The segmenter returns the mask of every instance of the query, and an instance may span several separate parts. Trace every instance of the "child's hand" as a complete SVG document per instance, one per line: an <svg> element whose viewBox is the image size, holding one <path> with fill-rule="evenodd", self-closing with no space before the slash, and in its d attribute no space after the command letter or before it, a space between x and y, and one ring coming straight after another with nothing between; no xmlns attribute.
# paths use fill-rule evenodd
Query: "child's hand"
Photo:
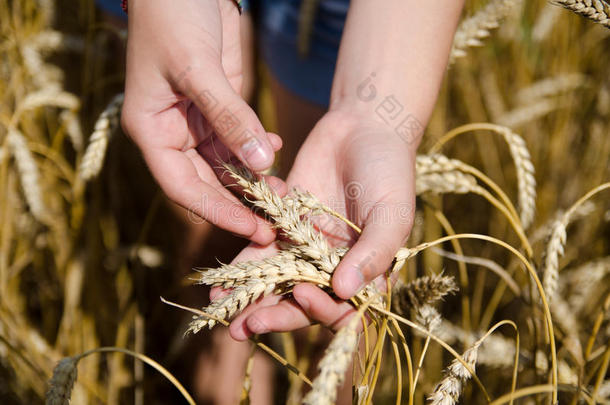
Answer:
<svg viewBox="0 0 610 405"><path fill-rule="evenodd" d="M288 185L312 192L322 202L344 215L363 229L360 236L351 231L343 224L339 227L336 222L324 222L320 224L325 233L330 234L332 242L353 245L334 272L331 284L336 295L343 300L335 300L313 285L301 284L293 289L293 299L281 300L277 297L268 297L249 307L231 323L231 334L235 339L242 340L252 333L295 330L316 321L333 328L340 327L354 308L344 301L355 294L365 285L384 273L389 268L398 249L404 245L411 229L415 200L414 184L415 174L414 163L417 140L408 144L388 125L375 116L367 117L365 113L355 114L331 111L317 124L302 147L287 180ZM261 253L271 255L273 251L249 247L237 258L244 260Z"/></svg>
<svg viewBox="0 0 610 405"><path fill-rule="evenodd" d="M223 228L249 238L258 243L269 243L275 235L267 224L257 218L221 185L214 170L218 157L226 161L234 156L256 172L271 167L275 151L282 145L278 136L267 134L257 117L239 94L243 79L239 11L232 0L203 0L191 1L153 0L130 0L126 87L122 121L124 129L141 150L153 175L170 198L190 211Z"/></svg>

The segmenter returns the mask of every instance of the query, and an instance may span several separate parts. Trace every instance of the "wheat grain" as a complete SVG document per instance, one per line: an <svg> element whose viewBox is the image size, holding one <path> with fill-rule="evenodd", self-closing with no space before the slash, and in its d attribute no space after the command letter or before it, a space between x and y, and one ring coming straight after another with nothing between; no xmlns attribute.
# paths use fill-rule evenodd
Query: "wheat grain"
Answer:
<svg viewBox="0 0 610 405"><path fill-rule="evenodd" d="M551 0L552 4L558 5L585 17L610 29L610 5L604 0Z"/></svg>
<svg viewBox="0 0 610 405"><path fill-rule="evenodd" d="M454 63L457 58L465 57L468 47L477 47L482 45L482 39L487 38L490 34L490 30L497 28L501 20L507 16L513 8L520 4L522 0L490 0L487 5L472 16L462 21L459 26L455 34L450 55L450 64Z"/></svg>
<svg viewBox="0 0 610 405"><path fill-rule="evenodd" d="M337 389L344 381L346 372L358 343L358 338L357 327L360 320L360 316L353 316L347 325L338 331L326 350L324 356L318 365L319 375L314 379L312 389L303 399L303 404L312 405L329 405L334 404L337 396Z"/></svg>
<svg viewBox="0 0 610 405"><path fill-rule="evenodd" d="M52 377L49 384L49 388L46 394L45 405L69 405L73 387L77 377L77 364L79 359L74 357L68 357L61 360L54 369Z"/></svg>
<svg viewBox="0 0 610 405"><path fill-rule="evenodd" d="M44 222L47 214L47 209L44 203L39 179L40 177L38 167L23 135L15 129L10 129L7 135L7 142L9 147L12 151L17 168L24 195L30 211L37 220Z"/></svg>
<svg viewBox="0 0 610 405"><path fill-rule="evenodd" d="M109 140L119 123L119 117L124 98L124 94L117 94L110 102L101 114L96 122L80 166L78 172L79 177L86 181L90 180L99 174L103 165Z"/></svg>

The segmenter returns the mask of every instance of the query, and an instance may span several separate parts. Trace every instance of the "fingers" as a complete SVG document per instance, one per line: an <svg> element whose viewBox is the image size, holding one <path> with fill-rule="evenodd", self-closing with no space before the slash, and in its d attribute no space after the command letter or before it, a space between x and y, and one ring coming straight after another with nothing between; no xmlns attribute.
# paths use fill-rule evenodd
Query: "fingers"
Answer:
<svg viewBox="0 0 610 405"><path fill-rule="evenodd" d="M361 235L339 264L333 275L332 283L333 289L339 298L349 299L371 281L388 270L398 249L403 246L411 230L413 213L411 209L407 215L402 215L398 218L390 217L390 221L375 221L373 217L365 225Z"/></svg>
<svg viewBox="0 0 610 405"><path fill-rule="evenodd" d="M270 167L274 159L274 149L267 133L263 128L255 113L233 88L226 77L222 66L208 66L204 68L193 66L181 78L175 78L175 86L196 104L198 108L205 117L221 140L246 166L255 171L261 171Z"/></svg>
<svg viewBox="0 0 610 405"><path fill-rule="evenodd" d="M240 235L260 244L268 244L275 239L275 234L271 227L242 204L228 191L219 186L216 188L203 181L201 177L215 178L211 168L205 165L197 165L183 152L171 149L155 148L143 149L145 159L153 175L169 198L188 210L189 219L195 223L200 222L204 219L230 232Z"/></svg>
<svg viewBox="0 0 610 405"><path fill-rule="evenodd" d="M244 340L255 334L260 334L274 332L286 332L296 330L308 326L313 322L318 322L334 330L340 329L356 311L350 304L344 301L336 301L318 287L305 283L295 286L293 293L293 299L280 300L280 297L267 297L255 304L251 305L230 324L230 332L232 337L237 340Z"/></svg>
<svg viewBox="0 0 610 405"><path fill-rule="evenodd" d="M293 292L293 296L296 301L309 318L322 324L334 330L340 329L349 319L355 311L354 307L349 303L342 300L335 300L321 289L314 285L305 283L294 286Z"/></svg>

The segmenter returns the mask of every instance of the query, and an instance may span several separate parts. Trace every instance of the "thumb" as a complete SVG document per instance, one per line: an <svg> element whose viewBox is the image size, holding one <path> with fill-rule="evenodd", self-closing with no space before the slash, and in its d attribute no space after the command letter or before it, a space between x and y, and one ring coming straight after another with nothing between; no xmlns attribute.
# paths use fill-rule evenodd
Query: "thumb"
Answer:
<svg viewBox="0 0 610 405"><path fill-rule="evenodd" d="M226 147L234 154L249 168L255 171L261 171L267 169L273 164L274 152L271 141L255 113L250 107L233 88L227 78L221 66L205 69L188 67L181 77L176 78L176 88L193 101Z"/></svg>
<svg viewBox="0 0 610 405"><path fill-rule="evenodd" d="M364 286L389 269L397 251L404 245L412 227L413 211L409 209L407 213L398 218L388 221L388 216L376 221L375 218L370 218L365 224L361 235L339 264L333 276L332 285L334 291L341 299L349 299L361 290ZM372 213L369 217L375 217Z"/></svg>

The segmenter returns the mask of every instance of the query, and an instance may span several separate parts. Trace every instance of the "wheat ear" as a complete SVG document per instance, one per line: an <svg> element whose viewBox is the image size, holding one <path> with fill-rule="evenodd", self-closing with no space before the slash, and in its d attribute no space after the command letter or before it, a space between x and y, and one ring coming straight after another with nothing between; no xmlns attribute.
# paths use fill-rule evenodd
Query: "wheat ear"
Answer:
<svg viewBox="0 0 610 405"><path fill-rule="evenodd" d="M569 208L560 219L555 221L554 225L552 226L548 244L544 255L543 280L544 290L550 302L557 291L559 274L559 258L563 255L567 236L566 231L569 224L582 205L589 199L596 194L606 189L610 188L610 183L605 183L588 192Z"/></svg>
<svg viewBox="0 0 610 405"><path fill-rule="evenodd" d="M91 135L78 172L79 177L86 181L90 180L98 175L102 168L108 144L112 134L119 124L119 117L124 98L124 94L117 94L110 102L101 114L95 124L93 133Z"/></svg>
<svg viewBox="0 0 610 405"><path fill-rule="evenodd" d="M454 63L456 59L466 56L468 47L477 47L482 45L481 40L489 36L491 30L497 28L501 20L505 18L513 8L520 4L522 0L490 0L487 5L472 16L462 21L459 26L455 34L450 56L450 64Z"/></svg>
<svg viewBox="0 0 610 405"><path fill-rule="evenodd" d="M291 287L300 282L307 281L322 285L328 284L330 277L327 273L319 271L313 264L301 259L294 252L284 251L275 256L258 261L253 261L223 266L218 269L213 269L202 272L199 283L203 284L233 288L228 294L213 301L204 310L207 316L196 317L191 323L187 332L196 333L206 326L211 329L219 319L226 320L260 297L270 294L280 286ZM289 288L282 288L280 292L285 292Z"/></svg>
<svg viewBox="0 0 610 405"><path fill-rule="evenodd" d="M450 294L458 290L457 286L453 277L440 274L434 274L436 275L419 277L408 283L397 282L392 291L392 302L394 310L399 314L407 315L409 308L416 309L425 305L430 305L443 298L445 295Z"/></svg>
<svg viewBox="0 0 610 405"><path fill-rule="evenodd" d="M565 8L587 18L608 28L610 28L610 5L604 0L552 0L551 3Z"/></svg>
<svg viewBox="0 0 610 405"><path fill-rule="evenodd" d="M428 397L432 405L452 405L457 403L462 391L463 385L471 376L467 368L455 358L449 367L445 371L445 376L437 386L432 394ZM474 370L477 363L478 349L483 340L479 340L469 349L462 356L465 362Z"/></svg>
<svg viewBox="0 0 610 405"><path fill-rule="evenodd" d="M68 357L61 360L54 369L52 378L49 383L49 388L46 394L45 405L69 405L73 387L77 377L77 365L79 358L75 357Z"/></svg>
<svg viewBox="0 0 610 405"><path fill-rule="evenodd" d="M340 258L333 249L331 249L321 233L308 221L302 221L300 207L294 204L286 204L269 186L263 179L257 179L249 170L224 163L223 165L229 174L236 182L252 199L252 204L256 207L262 209L273 221L275 226L283 231L290 240L295 243L295 248L299 250L300 254L311 259L316 266L327 273L332 273L339 262Z"/></svg>
<svg viewBox="0 0 610 405"><path fill-rule="evenodd" d="M12 151L17 168L25 199L33 216L40 221L46 220L47 210L43 200L39 179L40 177L38 168L25 138L21 133L14 129L10 129L7 135L7 142L9 147Z"/></svg>

